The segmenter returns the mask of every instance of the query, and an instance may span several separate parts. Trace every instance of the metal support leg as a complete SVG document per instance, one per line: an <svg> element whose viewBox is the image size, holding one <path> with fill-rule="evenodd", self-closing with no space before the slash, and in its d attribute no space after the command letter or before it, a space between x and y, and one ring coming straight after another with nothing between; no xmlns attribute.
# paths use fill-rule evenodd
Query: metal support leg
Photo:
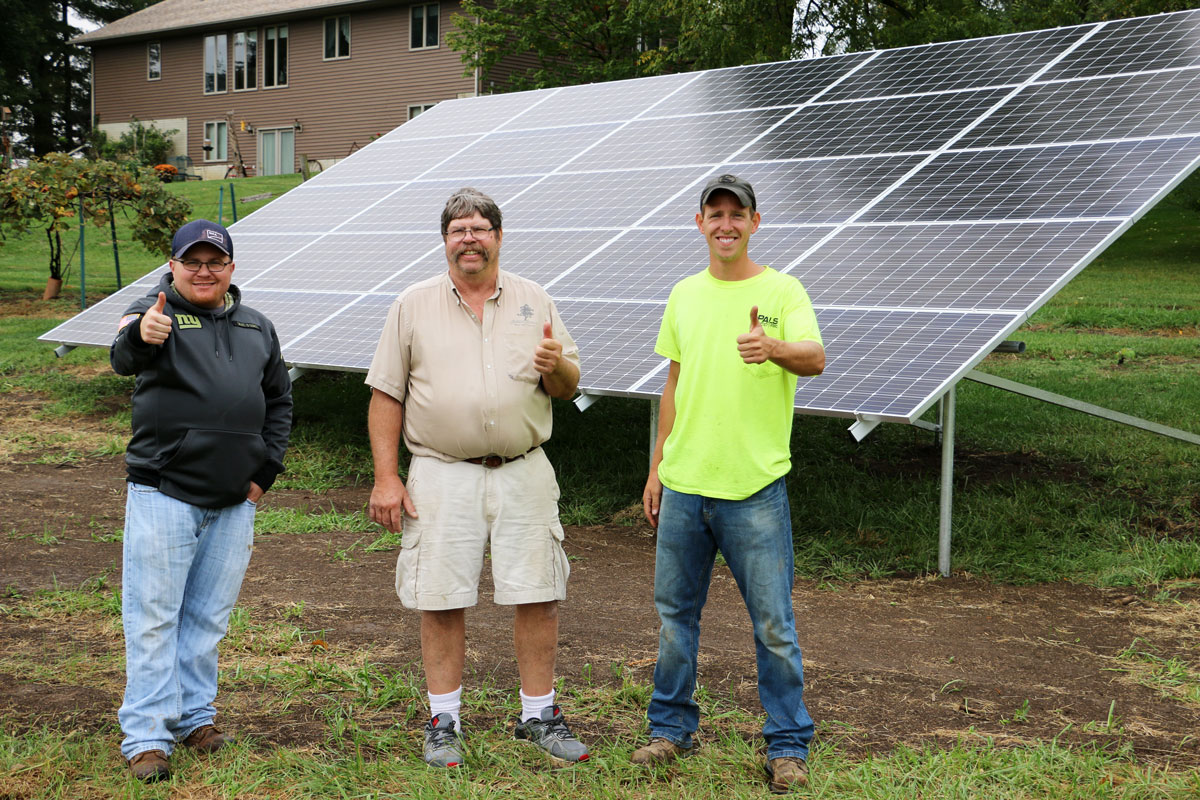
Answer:
<svg viewBox="0 0 1200 800"><path fill-rule="evenodd" d="M953 484L953 466L955 423L955 389L953 385L945 394L940 402L940 415L942 430L942 450L938 562L940 574L944 577L949 577L951 564L951 544L952 532L951 523Z"/></svg>
<svg viewBox="0 0 1200 800"><path fill-rule="evenodd" d="M660 406L660 399L655 398L650 401L650 427L649 450L649 461L652 463L658 432L658 425Z"/></svg>

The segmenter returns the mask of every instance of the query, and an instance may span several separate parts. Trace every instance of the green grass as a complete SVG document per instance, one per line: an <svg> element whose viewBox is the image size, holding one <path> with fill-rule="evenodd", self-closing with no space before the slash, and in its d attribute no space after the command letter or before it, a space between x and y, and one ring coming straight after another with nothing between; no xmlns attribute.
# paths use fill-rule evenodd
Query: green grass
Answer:
<svg viewBox="0 0 1200 800"><path fill-rule="evenodd" d="M270 193L275 197L299 184L301 177L295 174L220 181L194 181L167 184L168 191L185 199L192 205L191 218L206 218L216 221L221 210L224 224L232 224L232 205L240 219L268 203L272 197L245 203L230 204L230 186L236 199ZM48 277L49 252L44 230L36 229L22 235L9 235L0 246L0 290L25 290L43 287ZM97 228L87 223L84 233L85 244L84 255L86 284L90 303L118 288L109 227ZM166 255L150 252L131 239L126 221L119 217L117 227L117 240L122 282L126 285L164 263ZM78 224L63 236L65 281L62 294L78 304L79 292Z"/></svg>

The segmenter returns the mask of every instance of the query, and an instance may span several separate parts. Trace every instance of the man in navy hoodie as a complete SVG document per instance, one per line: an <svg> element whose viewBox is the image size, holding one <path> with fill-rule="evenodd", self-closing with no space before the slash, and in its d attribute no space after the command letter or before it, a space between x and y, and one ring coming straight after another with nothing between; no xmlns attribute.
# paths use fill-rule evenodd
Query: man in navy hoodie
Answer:
<svg viewBox="0 0 1200 800"><path fill-rule="evenodd" d="M111 366L120 375L137 375L132 401L132 437L126 452L128 487L123 550L122 612L126 646L127 687L118 717L124 734L121 750L136 778L149 782L169 778L168 757L178 741L204 754L213 752L231 740L214 726L218 643L223 637L250 558L256 503L282 470L291 424L291 384L274 328L265 316L240 304L240 291L230 283L235 268L229 231L205 219L183 225L174 236L169 269L156 288L126 309L110 351Z"/></svg>

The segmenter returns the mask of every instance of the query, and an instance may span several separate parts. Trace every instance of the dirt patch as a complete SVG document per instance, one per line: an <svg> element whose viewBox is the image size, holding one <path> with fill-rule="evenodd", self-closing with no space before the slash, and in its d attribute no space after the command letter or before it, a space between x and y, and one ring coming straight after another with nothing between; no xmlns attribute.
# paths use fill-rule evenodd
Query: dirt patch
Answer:
<svg viewBox="0 0 1200 800"><path fill-rule="evenodd" d="M1195 668L1200 644L1200 590L1181 588L1177 602L1157 604L1147 597L1065 584L1013 587L964 578L918 578L829 587L801 580L794 591L800 641L806 654L807 702L824 735L851 752L882 750L901 742L914 746L985 736L1004 743L1058 737L1061 743L1129 746L1143 761L1200 767L1200 708L1142 684L1119 655L1133 644L1162 658L1178 657ZM255 618L275 619L294 604L304 603L303 625L336 647L369 648L372 661L397 669L419 666L418 618L400 608L392 588L395 553L349 549L363 534L332 531L314 535L260 535L240 600ZM12 595L120 578L121 545L112 538L123 522L123 460L112 457L56 464L0 463L0 591ZM570 684L586 676L614 683L622 668L649 685L657 643L657 620L652 603L654 541L645 527L614 525L569 528L567 546L573 569L569 598L563 608L558 671ZM0 675L0 712L12 732L41 725L113 734L122 676L105 674L72 681L64 676ZM748 618L729 572L718 568L704 616L700 680L710 693L757 711L754 653ZM43 625L12 615L0 615L0 650L114 655L121 651L120 637L103 632L85 615ZM468 614L468 682L516 686L509 611L485 600ZM304 708L268 716L250 690L221 698L229 725L283 746L318 746L327 734L322 722ZM267 506L351 511L365 507L368 488L346 488L328 493L281 491L268 494ZM614 734L605 720L579 720L580 730L595 737Z"/></svg>

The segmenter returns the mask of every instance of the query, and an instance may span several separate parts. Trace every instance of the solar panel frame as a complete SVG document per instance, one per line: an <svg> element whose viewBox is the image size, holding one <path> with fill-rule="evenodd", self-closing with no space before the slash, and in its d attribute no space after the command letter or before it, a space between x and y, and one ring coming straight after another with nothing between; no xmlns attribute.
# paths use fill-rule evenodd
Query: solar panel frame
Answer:
<svg viewBox="0 0 1200 800"><path fill-rule="evenodd" d="M467 183L490 193L505 211L503 266L546 285L581 347L584 363L582 387L587 393L650 397L661 391L665 362L653 354L653 341L670 286L706 263L704 242L694 227L700 185L713 175L732 170L753 180L765 221L751 242L751 257L799 277L809 289L825 333L828 360L824 376L800 381L795 406L803 412L912 423L1200 162L1200 10L906 48L446 102L406 123L232 227L238 246L237 280L249 303L275 319L289 362L312 368L365 370L386 307L403 287L446 268L436 224L444 198ZM123 305L155 279L149 276L40 338L72 344L108 344Z"/></svg>

